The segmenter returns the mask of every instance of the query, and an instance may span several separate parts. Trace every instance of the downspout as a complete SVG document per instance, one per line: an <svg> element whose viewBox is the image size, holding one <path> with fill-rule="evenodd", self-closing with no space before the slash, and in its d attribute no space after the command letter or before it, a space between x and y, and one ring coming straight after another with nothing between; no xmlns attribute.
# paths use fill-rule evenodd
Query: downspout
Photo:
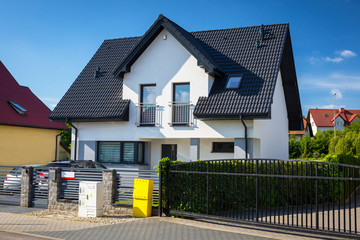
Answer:
<svg viewBox="0 0 360 240"><path fill-rule="evenodd" d="M58 134L56 135L55 150L55 161L57 161L57 157L58 145L58 137L62 134Z"/></svg>
<svg viewBox="0 0 360 240"><path fill-rule="evenodd" d="M75 139L74 154L74 161L78 160L77 159L77 143L78 133L78 129L70 122L69 121L67 118L66 121L74 130L75 128Z"/></svg>
<svg viewBox="0 0 360 240"><path fill-rule="evenodd" d="M248 138L247 131L247 127L243 119L242 120L242 115L240 115L240 119L245 129L245 159L248 159Z"/></svg>

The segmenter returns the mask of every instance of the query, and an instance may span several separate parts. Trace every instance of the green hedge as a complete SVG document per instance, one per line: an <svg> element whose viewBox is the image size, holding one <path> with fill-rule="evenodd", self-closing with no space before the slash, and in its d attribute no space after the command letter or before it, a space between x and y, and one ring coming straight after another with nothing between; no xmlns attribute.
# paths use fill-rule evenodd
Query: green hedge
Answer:
<svg viewBox="0 0 360 240"><path fill-rule="evenodd" d="M166 200L166 191L168 188L170 201L169 205L170 209L189 212L207 214L207 195L209 191L209 214L217 214L224 209L228 211L238 211L254 208L256 203L256 176L213 175L186 173L172 173L169 177L171 183L169 186L164 178L163 187L163 192ZM258 203L260 208L268 208L284 207L296 205L315 204L316 180L312 179L282 178L278 177L258 177ZM256 172L256 167L255 163L249 161L245 163L237 160L227 160L229 161L207 162L194 162L187 164L182 164L174 166L174 170L187 171L206 172L208 167L210 172L243 173L252 174ZM259 161L258 166L258 173L280 175L289 175L296 176L300 175L315 176L316 163L308 163L306 167L304 163L294 161L286 163L280 162L265 163ZM317 198L319 203L343 200L344 192L344 183L341 181L317 180L318 190L318 196ZM347 175L333 165L325 164L319 163L318 164L317 176L331 176L338 177ZM163 160L168 168L174 162ZM345 189L345 195L350 191ZM165 177L166 172L163 167ZM209 177L209 186L207 183Z"/></svg>

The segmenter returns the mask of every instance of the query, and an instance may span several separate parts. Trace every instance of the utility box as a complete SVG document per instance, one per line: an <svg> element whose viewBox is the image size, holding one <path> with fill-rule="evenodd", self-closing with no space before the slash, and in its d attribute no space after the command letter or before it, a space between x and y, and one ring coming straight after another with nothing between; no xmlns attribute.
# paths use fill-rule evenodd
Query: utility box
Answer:
<svg viewBox="0 0 360 240"><path fill-rule="evenodd" d="M152 207L153 185L153 180L139 179L134 179L133 201L133 216L138 217L151 217Z"/></svg>
<svg viewBox="0 0 360 240"><path fill-rule="evenodd" d="M103 214L103 198L104 194L103 183L101 182L91 182L81 181L79 184L79 203L78 216L81 217L95 217L102 216Z"/></svg>

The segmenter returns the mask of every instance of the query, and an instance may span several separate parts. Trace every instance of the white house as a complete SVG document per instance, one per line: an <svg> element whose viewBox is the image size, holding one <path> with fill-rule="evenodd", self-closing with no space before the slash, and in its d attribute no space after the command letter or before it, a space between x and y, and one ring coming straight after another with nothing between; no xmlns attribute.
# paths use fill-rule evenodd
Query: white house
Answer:
<svg viewBox="0 0 360 240"><path fill-rule="evenodd" d="M334 125L336 130L343 130L347 126L356 121L359 121L360 110L345 110L344 108L334 109L319 109L309 109L307 118L311 129L311 136L315 136L318 131L323 131L334 130Z"/></svg>
<svg viewBox="0 0 360 240"><path fill-rule="evenodd" d="M188 161L215 159L254 158L288 158L288 130L302 130L302 116L288 24L280 24L240 28L192 32L188 32L164 16L160 16L142 37L125 38L105 40L98 50L55 108L50 117L53 121L69 121L73 126L72 159L99 161L113 167L128 167L148 169L156 165L162 157Z"/></svg>

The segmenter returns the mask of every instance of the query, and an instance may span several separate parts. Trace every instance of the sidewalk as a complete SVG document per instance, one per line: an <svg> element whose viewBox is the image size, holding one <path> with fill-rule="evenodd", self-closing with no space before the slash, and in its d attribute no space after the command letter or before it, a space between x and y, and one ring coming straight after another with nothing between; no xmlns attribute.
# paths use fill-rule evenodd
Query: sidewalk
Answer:
<svg viewBox="0 0 360 240"><path fill-rule="evenodd" d="M52 219L48 219L21 214L19 213L30 209L21 209L20 207L12 206L12 213L6 212L0 212L0 231L9 231L15 233L21 233L30 234L30 236L38 235L44 238L57 239L79 239L77 240L108 239L137 240L152 239L160 240L161 239L180 239L202 239L206 240L225 239L263 240L268 239L280 239L293 240L312 239L300 233L290 235L283 231L272 231L268 229L258 229L247 227L234 226L190 220L174 218L163 218L155 217L143 219L139 219L129 222L109 225L98 223L89 223L76 221ZM322 237L312 238L315 239L325 239ZM5 239L0 234L0 239ZM0 207L0 211L6 209Z"/></svg>

